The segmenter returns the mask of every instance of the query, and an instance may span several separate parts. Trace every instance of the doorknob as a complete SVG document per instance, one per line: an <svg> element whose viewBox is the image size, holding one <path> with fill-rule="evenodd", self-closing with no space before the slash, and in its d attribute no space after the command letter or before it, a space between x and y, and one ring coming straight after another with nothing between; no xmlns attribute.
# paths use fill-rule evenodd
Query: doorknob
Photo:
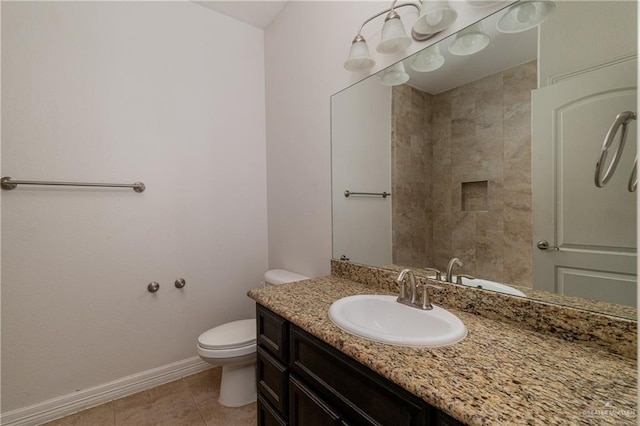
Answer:
<svg viewBox="0 0 640 426"><path fill-rule="evenodd" d="M546 250L550 249L556 251L560 250L559 248L555 246L551 247L548 242L549 241L543 240L541 240L537 242L537 248L541 250Z"/></svg>

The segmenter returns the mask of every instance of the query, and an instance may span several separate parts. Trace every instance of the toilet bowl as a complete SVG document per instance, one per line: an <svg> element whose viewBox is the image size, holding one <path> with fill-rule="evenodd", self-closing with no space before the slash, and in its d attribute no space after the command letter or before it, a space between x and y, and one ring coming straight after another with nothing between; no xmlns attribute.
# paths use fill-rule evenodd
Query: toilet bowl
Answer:
<svg viewBox="0 0 640 426"><path fill-rule="evenodd" d="M198 355L205 361L216 366L222 366L222 376L220 390L219 403L224 406L231 407L238 407L256 401L256 324L255 319L245 319L227 323L213 328L203 333L198 337L197 350ZM277 269L267 271L264 275L264 285L276 285L308 279L308 277L286 270Z"/></svg>

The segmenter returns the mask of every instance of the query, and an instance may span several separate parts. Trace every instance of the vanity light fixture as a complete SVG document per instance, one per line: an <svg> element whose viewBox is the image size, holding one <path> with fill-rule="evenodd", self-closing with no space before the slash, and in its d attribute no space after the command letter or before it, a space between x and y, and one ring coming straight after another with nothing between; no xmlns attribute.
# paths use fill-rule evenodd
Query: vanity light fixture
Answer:
<svg viewBox="0 0 640 426"><path fill-rule="evenodd" d="M348 59L344 64L344 68L352 72L364 71L370 69L375 65L375 61L371 58L366 41L362 35L358 34L354 39L351 46Z"/></svg>
<svg viewBox="0 0 640 426"><path fill-rule="evenodd" d="M390 54L402 51L409 47L413 40L422 41L429 39L439 32L449 27L457 17L457 12L449 6L449 2L441 0L424 0L420 3L415 2L397 3L398 0L393 0L391 7L378 13L364 21L352 43L348 58L344 64L345 69L353 72L370 70L376 63L371 56L365 38L361 35L365 25L375 19L386 14L385 21L381 33L381 40L376 49L379 53ZM407 35L399 15L396 10L409 5L417 10L419 17L412 27L411 38Z"/></svg>
<svg viewBox="0 0 640 426"><path fill-rule="evenodd" d="M396 63L382 72L381 79L381 84L388 86L392 86L401 85L405 83L409 80L409 76L406 72L402 61Z"/></svg>
<svg viewBox="0 0 640 426"><path fill-rule="evenodd" d="M467 3L474 7L487 7L495 5L499 3L504 0L467 0Z"/></svg>
<svg viewBox="0 0 640 426"><path fill-rule="evenodd" d="M456 34L454 41L449 45L449 52L454 55L461 56L471 55L477 53L486 48L489 44L490 40L489 36L485 33L481 21L468 27Z"/></svg>
<svg viewBox="0 0 640 426"><path fill-rule="evenodd" d="M415 71L420 72L432 72L442 67L446 59L440 54L439 46L436 44L419 52L413 56L410 63L410 67Z"/></svg>
<svg viewBox="0 0 640 426"><path fill-rule="evenodd" d="M402 51L409 47L413 41L411 39L406 33L399 14L394 9L393 11L393 4L391 10L387 15L382 30L381 40L376 49L378 53L390 54Z"/></svg>
<svg viewBox="0 0 640 426"><path fill-rule="evenodd" d="M426 40L437 33L447 28L453 24L457 18L457 14L456 10L451 8L448 1L444 0L423 0L421 4L421 12L418 20L414 23L412 33L413 37L418 41Z"/></svg>
<svg viewBox="0 0 640 426"><path fill-rule="evenodd" d="M516 4L512 5L507 12L501 17L496 25L497 30L503 33L517 33L525 31L535 27L539 25L547 19L553 12L556 6L552 1L544 0L522 0Z"/></svg>

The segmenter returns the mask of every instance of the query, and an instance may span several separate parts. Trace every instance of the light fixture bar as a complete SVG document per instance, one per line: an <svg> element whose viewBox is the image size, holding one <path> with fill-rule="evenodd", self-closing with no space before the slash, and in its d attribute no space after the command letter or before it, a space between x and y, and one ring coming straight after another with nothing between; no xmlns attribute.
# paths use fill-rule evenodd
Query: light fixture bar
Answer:
<svg viewBox="0 0 640 426"><path fill-rule="evenodd" d="M410 6L415 7L419 14L421 9L420 4L416 3L406 3L396 4L398 0L395 0L390 8L384 10L372 16L363 22L358 32L360 35L365 25L375 19L394 10L403 7Z"/></svg>
<svg viewBox="0 0 640 426"><path fill-rule="evenodd" d="M376 49L379 53L392 54L405 50L411 43L412 39L419 42L427 40L447 28L456 20L457 12L449 6L449 0L423 0L419 2L407 2L398 4L398 0L393 0L391 6L367 18L361 25L350 49L348 58L343 65L346 70L353 72L359 72L369 70L376 64L371 56L366 41L362 35L363 28L370 22L383 15L387 14L382 31L381 39ZM394 10L409 6L415 8L418 14L418 20L413 24L410 38L406 33L399 14Z"/></svg>

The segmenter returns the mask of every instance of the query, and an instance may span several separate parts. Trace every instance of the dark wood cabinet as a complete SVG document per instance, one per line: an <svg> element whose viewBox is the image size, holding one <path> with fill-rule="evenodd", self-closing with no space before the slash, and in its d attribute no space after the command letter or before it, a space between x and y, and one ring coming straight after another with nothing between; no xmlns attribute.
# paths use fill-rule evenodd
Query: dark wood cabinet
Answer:
<svg viewBox="0 0 640 426"><path fill-rule="evenodd" d="M272 356L262 348L258 346L257 355L257 385L258 391L263 398L270 402L281 416L285 416L288 411L288 390L289 386L288 379L288 368Z"/></svg>
<svg viewBox="0 0 640 426"><path fill-rule="evenodd" d="M257 344L264 349L272 354L276 358L283 363L287 364L288 348L288 327L289 323L281 317L267 309L257 305Z"/></svg>
<svg viewBox="0 0 640 426"><path fill-rule="evenodd" d="M258 393L257 402L257 421L258 425L263 426L287 426L288 424L280 415L276 413L269 403L262 397L261 393Z"/></svg>
<svg viewBox="0 0 640 426"><path fill-rule="evenodd" d="M295 378L295 376L290 376L290 421L292 425L319 426L339 426L342 424L341 417L324 401L302 382Z"/></svg>
<svg viewBox="0 0 640 426"><path fill-rule="evenodd" d="M257 305L258 354L257 369L258 407L258 425L323 426L369 425L410 426L463 426L463 424L442 412L317 338L260 305Z"/></svg>

